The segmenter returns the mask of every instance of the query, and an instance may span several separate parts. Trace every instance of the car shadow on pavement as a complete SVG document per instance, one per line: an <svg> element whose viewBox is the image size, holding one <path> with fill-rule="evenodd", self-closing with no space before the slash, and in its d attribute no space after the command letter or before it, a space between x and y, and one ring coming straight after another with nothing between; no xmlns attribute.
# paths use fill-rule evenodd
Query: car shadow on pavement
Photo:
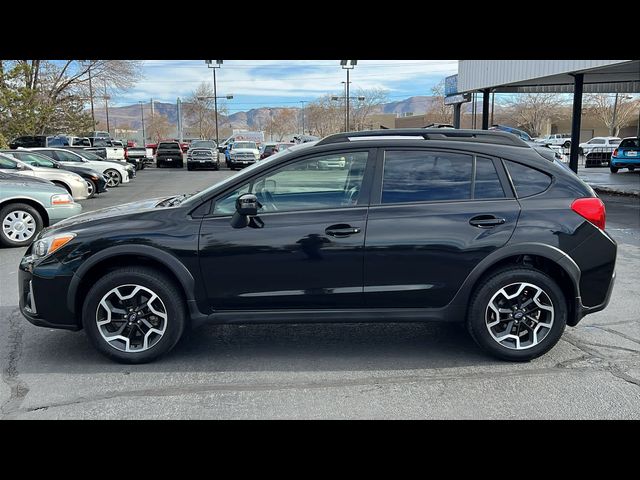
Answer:
<svg viewBox="0 0 640 480"><path fill-rule="evenodd" d="M189 332L171 352L153 363L141 365L123 365L110 361L95 350L84 333L37 328L29 324L23 325L22 343L20 347L19 372L26 374L57 373L160 372L304 372L398 370L435 369L457 367L490 365L503 363L483 354L468 335L463 324L433 323L400 323L340 324L238 325L208 325ZM1 357L8 357L7 351Z"/></svg>

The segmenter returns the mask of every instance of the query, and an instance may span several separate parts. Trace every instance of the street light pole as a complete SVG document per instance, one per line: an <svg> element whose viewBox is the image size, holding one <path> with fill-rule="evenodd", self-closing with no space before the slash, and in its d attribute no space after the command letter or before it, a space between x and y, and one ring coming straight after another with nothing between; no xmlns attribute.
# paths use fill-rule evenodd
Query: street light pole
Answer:
<svg viewBox="0 0 640 480"><path fill-rule="evenodd" d="M216 69L221 67L223 60L216 60L214 65L213 60L204 60L208 67L213 69L214 100L215 122L216 141L216 145L220 144L219 143L218 118L217 103L217 96L216 73Z"/></svg>
<svg viewBox="0 0 640 480"><path fill-rule="evenodd" d="M105 106L106 114L107 132L108 132L110 136L110 133L109 118L108 101L110 97L107 95L107 91L106 82L105 80L104 89L104 94Z"/></svg>
<svg viewBox="0 0 640 480"><path fill-rule="evenodd" d="M306 134L305 133L305 103L308 103L305 101L298 102L302 104L302 135Z"/></svg>
<svg viewBox="0 0 640 480"><path fill-rule="evenodd" d="M95 129L95 124L96 126L94 109L93 92L92 83L91 70L91 66L90 64L88 68L89 82L89 90L90 96L91 112L93 125L94 131Z"/></svg>
<svg viewBox="0 0 640 480"><path fill-rule="evenodd" d="M616 120L617 109L618 97L619 93L616 93L615 96L613 113L612 120L612 124L610 130L610 136L614 135Z"/></svg>
<svg viewBox="0 0 640 480"><path fill-rule="evenodd" d="M341 60L340 63L341 67L347 71L346 92L346 127L345 131L349 131L349 85L350 81L349 78L349 74L350 70L354 68L357 64L357 60Z"/></svg>
<svg viewBox="0 0 640 480"><path fill-rule="evenodd" d="M147 146L146 145L145 125L144 120L144 113L143 102L141 101L137 102L139 103L141 108L142 128L142 133L143 135L142 139L143 147Z"/></svg>

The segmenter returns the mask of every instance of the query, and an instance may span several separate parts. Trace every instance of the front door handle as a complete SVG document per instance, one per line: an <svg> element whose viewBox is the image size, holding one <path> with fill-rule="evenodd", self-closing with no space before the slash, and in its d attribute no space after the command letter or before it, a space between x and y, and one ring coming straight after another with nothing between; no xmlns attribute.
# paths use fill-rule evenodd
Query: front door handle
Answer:
<svg viewBox="0 0 640 480"><path fill-rule="evenodd" d="M330 226L325 229L325 233L330 236L337 237L344 237L355 234L360 233L361 229L357 227L353 227L347 224L339 224Z"/></svg>
<svg viewBox="0 0 640 480"><path fill-rule="evenodd" d="M470 219L469 222L472 225L478 227L491 227L503 224L507 221L503 218L497 217L493 215L479 215Z"/></svg>

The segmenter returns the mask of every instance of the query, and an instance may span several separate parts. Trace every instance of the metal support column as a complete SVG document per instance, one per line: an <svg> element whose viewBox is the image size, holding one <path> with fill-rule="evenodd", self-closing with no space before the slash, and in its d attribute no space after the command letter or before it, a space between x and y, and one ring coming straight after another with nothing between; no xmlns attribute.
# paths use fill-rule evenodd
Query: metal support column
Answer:
<svg viewBox="0 0 640 480"><path fill-rule="evenodd" d="M490 93L490 89L483 89L483 96L482 119L482 130L488 130L489 126L489 107Z"/></svg>
<svg viewBox="0 0 640 480"><path fill-rule="evenodd" d="M581 116L584 74L574 74L574 91L573 102L572 119L571 142L569 168L577 174L578 166L578 152L580 140Z"/></svg>
<svg viewBox="0 0 640 480"><path fill-rule="evenodd" d="M461 112L462 103L457 103L455 104L454 105L454 109L453 122L454 128L458 129L460 128Z"/></svg>

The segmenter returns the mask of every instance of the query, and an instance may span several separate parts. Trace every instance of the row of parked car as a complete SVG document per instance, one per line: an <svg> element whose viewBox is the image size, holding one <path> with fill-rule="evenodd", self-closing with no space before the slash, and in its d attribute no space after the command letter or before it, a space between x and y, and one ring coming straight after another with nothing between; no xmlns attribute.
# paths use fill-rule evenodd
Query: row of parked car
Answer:
<svg viewBox="0 0 640 480"><path fill-rule="evenodd" d="M0 219L2 223L0 231L0 245L11 247L27 246L41 229L81 212L82 208L78 201L92 198L122 184L129 183L136 177L137 171L143 169L146 163L154 160L146 155L137 157L134 149L129 148L127 154L121 159L108 158L105 151L100 152L93 147L70 145L55 147L22 147L14 140L10 145L16 149L0 150Z"/></svg>

